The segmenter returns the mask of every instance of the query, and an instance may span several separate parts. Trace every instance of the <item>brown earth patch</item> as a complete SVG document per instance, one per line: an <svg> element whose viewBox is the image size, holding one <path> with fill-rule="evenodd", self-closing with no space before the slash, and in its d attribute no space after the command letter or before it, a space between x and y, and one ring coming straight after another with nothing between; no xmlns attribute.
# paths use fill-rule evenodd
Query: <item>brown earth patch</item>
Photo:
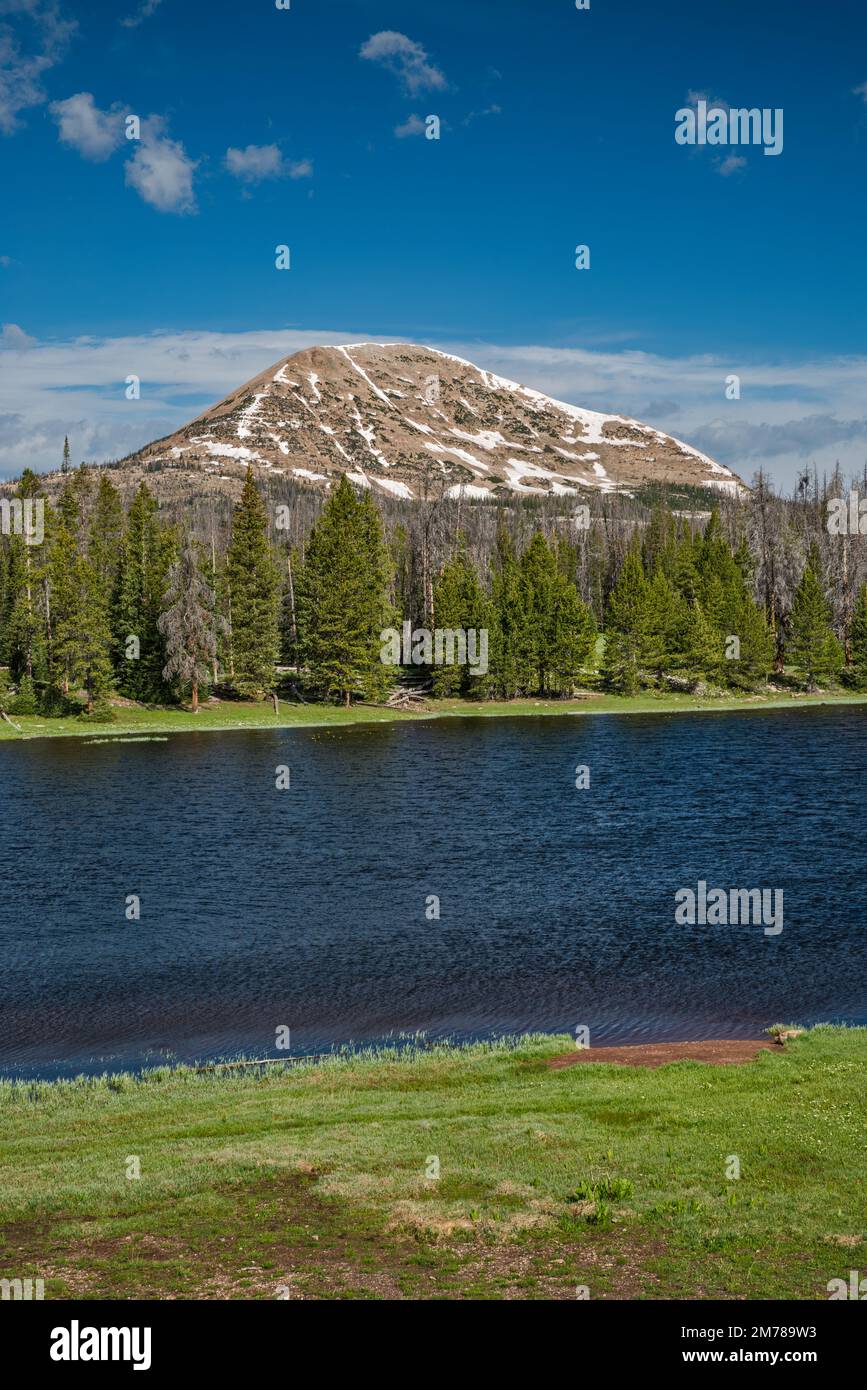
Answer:
<svg viewBox="0 0 867 1390"><path fill-rule="evenodd" d="M52 1218L8 1223L0 1236L0 1261L4 1268L46 1280L46 1299L284 1300L305 1301L326 1299L425 1300L531 1299L574 1300L585 1285L593 1298L625 1298L652 1295L660 1283L652 1267L667 1250L660 1238L622 1226L571 1237L552 1231L541 1241L534 1232L519 1233L518 1240L492 1240L480 1231L441 1232L438 1236L385 1228L380 1216L321 1197L314 1189L315 1173L286 1175L224 1189L222 1196L232 1198L231 1208L216 1214L205 1229L198 1229L194 1218L178 1216L172 1205L142 1213L153 1229L112 1236L110 1216L96 1221L55 1214Z"/></svg>
<svg viewBox="0 0 867 1390"><path fill-rule="evenodd" d="M755 1059L761 1050L779 1050L779 1045L767 1039L731 1039L691 1042L673 1042L610 1047L582 1048L548 1059L548 1068L559 1069L583 1063L610 1063L653 1068L678 1061L697 1061L713 1065L741 1064Z"/></svg>

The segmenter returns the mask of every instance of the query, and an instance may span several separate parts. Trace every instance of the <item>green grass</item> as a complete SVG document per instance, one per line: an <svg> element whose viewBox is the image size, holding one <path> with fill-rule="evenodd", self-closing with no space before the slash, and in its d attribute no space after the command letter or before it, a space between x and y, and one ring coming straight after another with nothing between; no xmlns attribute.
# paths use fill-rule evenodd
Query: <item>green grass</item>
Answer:
<svg viewBox="0 0 867 1390"><path fill-rule="evenodd" d="M47 1297L281 1297L372 1298L574 1298L581 1284L595 1297L827 1298L826 1281L867 1267L867 1154L863 1141L867 1030L822 1026L740 1067L681 1063L654 1070L590 1064L551 1070L545 1060L571 1047L570 1039L536 1037L499 1045L389 1053L254 1071L173 1070L55 1084L0 1084L0 1277L44 1277ZM740 1180L725 1178L733 1154L741 1161ZM126 1176L132 1155L140 1159L141 1179Z"/></svg>
<svg viewBox="0 0 867 1390"><path fill-rule="evenodd" d="M424 712L407 713L369 705L355 705L348 709L335 705L280 702L280 716L275 716L271 702L224 702L203 705L195 716L186 709L133 706L116 708L116 721L106 724L92 723L79 717L11 716L22 731L18 732L0 720L0 741L55 737L97 738L167 736L173 733L349 725L361 723L416 722L420 720L459 716L469 717L706 712L867 703L867 694L836 691L812 695L782 691L745 695L697 696L675 692L647 691L633 697L593 693L580 700L526 699L507 701L432 700Z"/></svg>

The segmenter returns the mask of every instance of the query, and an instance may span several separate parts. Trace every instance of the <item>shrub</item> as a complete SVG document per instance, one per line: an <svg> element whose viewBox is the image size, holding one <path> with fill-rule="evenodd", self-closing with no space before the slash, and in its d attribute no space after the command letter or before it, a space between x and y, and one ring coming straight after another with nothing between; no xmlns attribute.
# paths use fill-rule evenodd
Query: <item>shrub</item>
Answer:
<svg viewBox="0 0 867 1390"><path fill-rule="evenodd" d="M9 713L16 715L35 715L37 711L37 701L34 683L31 677L23 676L19 684L18 691L9 704Z"/></svg>

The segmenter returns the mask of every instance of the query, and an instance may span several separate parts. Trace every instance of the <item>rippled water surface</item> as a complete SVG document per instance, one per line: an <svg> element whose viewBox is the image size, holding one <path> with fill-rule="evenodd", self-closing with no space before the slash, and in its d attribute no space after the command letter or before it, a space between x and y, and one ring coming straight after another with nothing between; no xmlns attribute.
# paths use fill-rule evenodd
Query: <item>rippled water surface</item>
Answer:
<svg viewBox="0 0 867 1390"><path fill-rule="evenodd" d="M592 1043L752 1035L775 1021L867 1020L867 709L855 707L735 714L464 719L343 729L181 735L160 743L89 743L74 739L0 743L0 951L0 1066L6 1074L47 1074L244 1053L274 1056L276 1027L290 1026L294 1053L406 1031L461 1037L590 1026ZM784 930L768 937L759 926L678 926L673 894L702 880L711 886L783 889ZM275 789L276 767L291 767L291 790ZM575 788L577 764L590 766L590 789ZM140 921L124 916L130 894L141 896ZM440 920L425 918L429 894L440 897Z"/></svg>

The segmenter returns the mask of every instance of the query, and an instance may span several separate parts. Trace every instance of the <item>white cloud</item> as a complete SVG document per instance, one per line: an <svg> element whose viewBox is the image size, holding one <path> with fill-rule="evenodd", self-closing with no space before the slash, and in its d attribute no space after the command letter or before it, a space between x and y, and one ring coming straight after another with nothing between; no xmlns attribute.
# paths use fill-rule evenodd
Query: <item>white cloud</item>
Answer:
<svg viewBox="0 0 867 1390"><path fill-rule="evenodd" d="M474 110L470 111L464 119L463 124L468 127L473 120L479 117L486 117L494 115L498 115L502 113L502 108L495 103L479 112Z"/></svg>
<svg viewBox="0 0 867 1390"><path fill-rule="evenodd" d="M424 134L426 128L425 123L418 114L412 113L403 124L398 125L394 129L395 136L400 139L416 136Z"/></svg>
<svg viewBox="0 0 867 1390"><path fill-rule="evenodd" d="M153 116L142 123L141 134L134 157L125 164L125 182L139 193L143 200L162 212L184 213L197 211L193 189L193 178L197 163L188 156L181 142L170 139L164 133L165 126L162 118Z"/></svg>
<svg viewBox="0 0 867 1390"><path fill-rule="evenodd" d="M13 264L12 258L7 255L0 255L0 267L7 269Z"/></svg>
<svg viewBox="0 0 867 1390"><path fill-rule="evenodd" d="M104 161L120 146L124 137L124 110L116 105L106 112L95 106L94 96L88 92L80 92L62 101L52 103L49 109L59 128L59 138L61 142L71 146L84 158L96 162Z"/></svg>
<svg viewBox="0 0 867 1390"><path fill-rule="evenodd" d="M837 459L846 473L860 472L867 449L867 356L738 363L707 355L668 357L644 352L442 341L431 344L560 399L601 411L631 415L693 444L747 477L761 464L783 486L792 487L806 459L831 472ZM261 330L244 333L184 332L35 344L19 327L4 330L4 398L15 403L16 416L0 417L0 477L17 475L23 467L56 468L65 433L69 434L75 457L100 460L119 457L175 429L282 357L312 345L357 342L367 335L352 330ZM131 372L142 379L141 401L126 401L123 380ZM732 372L741 376L742 399L725 400L725 378Z"/></svg>
<svg viewBox="0 0 867 1390"><path fill-rule="evenodd" d="M0 350L9 350L19 352L25 352L36 345L37 340L29 335L16 324L12 323L4 323L0 332Z"/></svg>
<svg viewBox="0 0 867 1390"><path fill-rule="evenodd" d="M152 15L163 1L161 0L145 0L145 2L141 7L137 13L124 18L119 21L122 26L128 28L133 28L137 27Z"/></svg>
<svg viewBox="0 0 867 1390"><path fill-rule="evenodd" d="M20 112L44 103L47 97L41 81L44 74L59 62L64 55L69 39L78 26L75 21L64 18L56 0L3 0L0 4L0 133L10 135L21 126ZM6 22L6 16L17 23Z"/></svg>
<svg viewBox="0 0 867 1390"><path fill-rule="evenodd" d="M225 166L229 173L247 183L255 183L267 179L276 179L286 177L294 179L312 177L313 167L311 160L291 162L285 160L281 151L277 145L256 146L251 144L244 149L231 147L226 150Z"/></svg>
<svg viewBox="0 0 867 1390"><path fill-rule="evenodd" d="M722 177L727 177L746 166L747 162L745 157L733 154L730 154L718 162L718 171Z"/></svg>
<svg viewBox="0 0 867 1390"><path fill-rule="evenodd" d="M380 31L369 38L361 47L359 56L364 59L380 63L399 78L406 91L413 95L429 90L443 90L448 86L444 73L436 66L428 61L428 55L423 46L401 33L394 31Z"/></svg>
<svg viewBox="0 0 867 1390"><path fill-rule="evenodd" d="M865 103L867 105L867 81L866 81L853 89L852 88L853 94L860 95Z"/></svg>

